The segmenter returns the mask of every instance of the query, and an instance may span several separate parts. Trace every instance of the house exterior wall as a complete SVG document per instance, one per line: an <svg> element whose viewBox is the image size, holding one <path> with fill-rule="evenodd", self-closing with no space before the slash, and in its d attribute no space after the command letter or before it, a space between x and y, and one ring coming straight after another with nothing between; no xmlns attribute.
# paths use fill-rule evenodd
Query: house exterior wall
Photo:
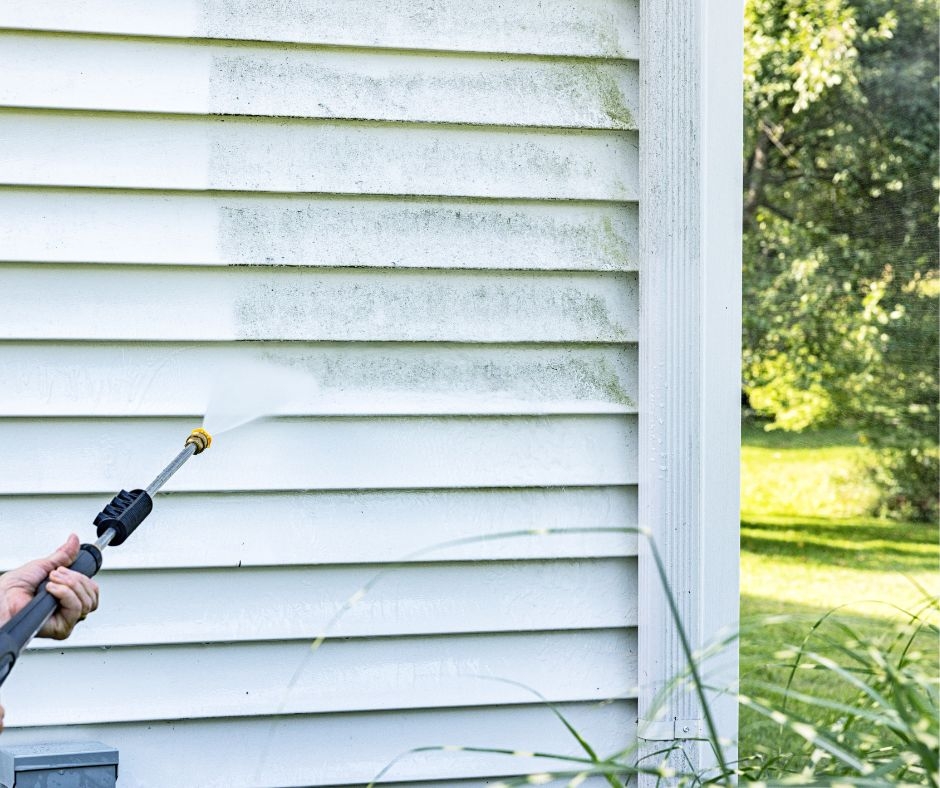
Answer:
<svg viewBox="0 0 940 788"><path fill-rule="evenodd" d="M529 685L554 701L602 752L625 748L637 731L637 539L633 534L585 530L637 526L639 12L621 0L377 2L117 1L0 2L0 338L0 446L0 513L4 568L45 551L70 529L88 537L91 518L117 489L147 483L199 421L213 365L256 359L311 372L321 384L290 416L224 435L171 482L144 528L106 556L101 609L65 643L36 642L4 688L8 743L94 738L120 748L120 785L363 785L405 749L442 744L578 753L578 745L532 692L494 677ZM529 758L451 752L403 758L386 779L433 784L511 776L547 766ZM582 532L477 541L411 555L436 544L505 531L578 530ZM389 572L337 621L320 650L310 646L355 592L386 568Z"/></svg>
<svg viewBox="0 0 940 788"><path fill-rule="evenodd" d="M695 699L675 698L653 716L650 697L685 665L643 538L619 529L651 529L697 646L736 616L737 160L737 8L724 0L516 0L279 0L48 0L0 0L0 446L0 509L1 569L45 552L70 529L89 537L91 518L118 488L146 484L200 420L213 368L253 360L309 372L320 384L295 401L295 414L228 433L172 480L144 528L105 556L101 609L63 643L36 642L4 688L5 743L97 739L120 748L122 785L362 785L411 747L453 745L578 754L578 744L526 684L554 702L600 753L618 752L640 735L652 748L703 729ZM384 778L403 785L472 785L559 765L530 757L450 751L403 757ZM721 732L734 735L734 705L716 701ZM732 678L733 650L722 668Z"/></svg>

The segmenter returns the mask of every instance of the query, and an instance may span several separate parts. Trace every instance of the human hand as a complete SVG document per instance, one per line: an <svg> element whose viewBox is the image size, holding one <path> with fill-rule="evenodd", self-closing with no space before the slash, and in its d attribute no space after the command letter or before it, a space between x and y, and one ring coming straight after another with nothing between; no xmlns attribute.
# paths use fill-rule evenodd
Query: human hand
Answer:
<svg viewBox="0 0 940 788"><path fill-rule="evenodd" d="M93 580L66 568L77 558L80 547L78 537L72 533L63 545L46 558L37 559L0 576L0 623L7 621L22 609L34 596L39 585L48 578L47 591L60 602L58 608L38 633L38 636L61 640L69 636L77 623L98 607L99 587Z"/></svg>

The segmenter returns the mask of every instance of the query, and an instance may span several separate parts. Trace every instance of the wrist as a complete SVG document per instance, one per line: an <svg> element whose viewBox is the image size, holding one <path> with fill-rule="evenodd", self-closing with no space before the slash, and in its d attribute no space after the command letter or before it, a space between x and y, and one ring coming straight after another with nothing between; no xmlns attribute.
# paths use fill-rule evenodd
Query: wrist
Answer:
<svg viewBox="0 0 940 788"><path fill-rule="evenodd" d="M10 589L8 583L4 582L6 579L6 575L0 575L0 627L13 617L13 612L11 608L9 597Z"/></svg>

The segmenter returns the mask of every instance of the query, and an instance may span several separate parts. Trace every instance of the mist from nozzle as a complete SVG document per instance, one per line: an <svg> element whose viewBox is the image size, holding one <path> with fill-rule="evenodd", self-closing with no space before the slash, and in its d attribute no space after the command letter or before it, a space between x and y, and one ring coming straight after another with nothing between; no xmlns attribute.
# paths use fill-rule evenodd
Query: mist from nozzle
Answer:
<svg viewBox="0 0 940 788"><path fill-rule="evenodd" d="M211 370L212 379L202 427L213 436L225 433L260 419L282 415L292 415L298 412L299 403L310 400L318 391L319 387L315 378L309 373L302 370L254 360L248 360L217 366Z"/></svg>

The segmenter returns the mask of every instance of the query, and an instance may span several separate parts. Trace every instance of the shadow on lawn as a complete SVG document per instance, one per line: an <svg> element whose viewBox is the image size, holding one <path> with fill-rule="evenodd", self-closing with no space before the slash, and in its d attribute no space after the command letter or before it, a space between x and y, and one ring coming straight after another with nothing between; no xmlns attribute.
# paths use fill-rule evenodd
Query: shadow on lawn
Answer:
<svg viewBox="0 0 940 788"><path fill-rule="evenodd" d="M869 519L836 520L825 518L797 517L749 517L741 522L741 550L760 555L790 558L813 564L845 566L863 570L913 572L937 570L937 529L928 525L888 523Z"/></svg>
<svg viewBox="0 0 940 788"><path fill-rule="evenodd" d="M766 431L760 426L745 422L742 426L742 443L747 446L769 449L828 449L841 447L846 448L856 448L860 446L858 433L848 429L840 429L808 430L801 433L786 432L781 430Z"/></svg>

